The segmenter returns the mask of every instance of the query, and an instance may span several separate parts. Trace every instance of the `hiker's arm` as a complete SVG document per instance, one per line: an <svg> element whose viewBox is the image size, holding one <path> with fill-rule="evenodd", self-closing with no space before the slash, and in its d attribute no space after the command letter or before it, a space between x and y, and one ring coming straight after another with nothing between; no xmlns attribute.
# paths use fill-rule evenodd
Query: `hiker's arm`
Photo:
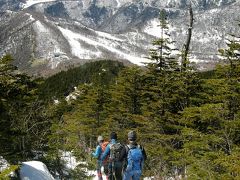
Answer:
<svg viewBox="0 0 240 180"><path fill-rule="evenodd" d="M122 148L119 158L119 161L123 161L127 156L127 154L125 146L123 147L125 148Z"/></svg>
<svg viewBox="0 0 240 180"><path fill-rule="evenodd" d="M108 154L109 156L110 150L110 146L108 144L105 150L101 156L100 159L103 161L107 156Z"/></svg>
<svg viewBox="0 0 240 180"><path fill-rule="evenodd" d="M92 156L96 158L98 158L100 156L101 152L101 147L98 145L94 153L92 153Z"/></svg>

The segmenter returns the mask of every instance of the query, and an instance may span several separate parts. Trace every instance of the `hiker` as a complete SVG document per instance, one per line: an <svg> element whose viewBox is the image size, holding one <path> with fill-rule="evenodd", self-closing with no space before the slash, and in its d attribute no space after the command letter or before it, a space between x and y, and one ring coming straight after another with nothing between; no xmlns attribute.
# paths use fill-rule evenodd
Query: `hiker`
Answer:
<svg viewBox="0 0 240 180"><path fill-rule="evenodd" d="M108 141L104 142L104 140L102 136L98 136L97 140L98 144L96 148L95 152L92 153L92 156L98 159L97 164L97 172L98 180L103 180L102 175L101 168L103 165L105 175L107 176L108 172L108 160L106 157L103 161L101 160L100 159L102 154L105 150L108 144Z"/></svg>
<svg viewBox="0 0 240 180"><path fill-rule="evenodd" d="M130 131L128 134L128 138L129 144L125 146L126 147L122 149L119 160L124 161L123 172L123 180L140 180L140 176L142 175L142 171L144 162L147 158L146 153L144 149L141 145L138 145L136 141L137 139L137 135L135 131Z"/></svg>
<svg viewBox="0 0 240 180"><path fill-rule="evenodd" d="M108 179L111 180L122 180L122 163L123 162L119 161L119 157L121 152L124 147L122 144L117 142L117 134L114 132L113 131L110 135L110 142L106 148L106 149L102 155L101 158L101 160L104 160L108 155L109 157L109 164Z"/></svg>

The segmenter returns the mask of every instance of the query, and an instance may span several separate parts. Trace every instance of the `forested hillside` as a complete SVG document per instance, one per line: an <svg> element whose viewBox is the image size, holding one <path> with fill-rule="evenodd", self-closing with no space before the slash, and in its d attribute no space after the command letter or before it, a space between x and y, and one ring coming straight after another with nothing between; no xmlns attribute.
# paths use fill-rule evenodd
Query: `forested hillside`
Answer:
<svg viewBox="0 0 240 180"><path fill-rule="evenodd" d="M113 78L115 78L120 70L123 68L123 64L120 62L116 61L104 60L100 60L102 61L97 61L89 63L87 63L79 67L73 68L66 71L62 71L44 80L39 89L42 98L46 100L47 99L51 99L55 98L56 99L61 98L68 95L74 90L74 87L79 86L77 85L87 83L89 84L93 82L100 81L99 83L108 84L112 83Z"/></svg>
<svg viewBox="0 0 240 180"><path fill-rule="evenodd" d="M90 166L95 163L88 152L89 148L95 148L97 135L103 135L107 140L111 131L117 132L121 142L126 143L128 130L135 130L138 134L138 142L145 147L148 157L145 163L144 176L151 176L155 179L165 179L169 177L191 179L240 179L240 132L240 48L239 35L230 36L226 49L220 49L219 52L224 60L213 71L201 73L194 68L183 51L181 64L176 56L171 54L170 39L163 37L155 40L149 54L151 61L143 68L137 66L125 67L120 63L108 61L93 62L72 70L60 73L45 80L33 80L29 76L19 73L15 67L11 65L12 57L8 55L1 58L0 65L0 144L0 153L10 164L15 165L25 160L30 160L38 154L38 159L46 163L52 174L62 179L71 179L88 178L80 165L67 173L61 158L61 151L71 151L78 160L86 162ZM62 95L73 86L77 86L78 95L76 100L65 101ZM168 31L164 16L160 20L160 27L163 32ZM45 99L58 98L60 103L56 104L51 101L45 101Z"/></svg>

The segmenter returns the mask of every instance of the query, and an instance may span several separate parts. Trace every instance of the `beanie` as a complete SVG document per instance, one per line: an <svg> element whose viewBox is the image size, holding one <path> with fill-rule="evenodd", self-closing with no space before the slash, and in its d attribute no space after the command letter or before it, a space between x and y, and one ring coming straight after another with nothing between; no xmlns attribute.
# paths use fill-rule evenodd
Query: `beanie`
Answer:
<svg viewBox="0 0 240 180"><path fill-rule="evenodd" d="M130 131L128 134L128 140L133 141L135 141L137 139L137 135L135 131Z"/></svg>
<svg viewBox="0 0 240 180"><path fill-rule="evenodd" d="M117 135L116 132L111 132L110 137L110 139L117 139Z"/></svg>
<svg viewBox="0 0 240 180"><path fill-rule="evenodd" d="M104 140L102 136L98 136L97 141L100 142Z"/></svg>

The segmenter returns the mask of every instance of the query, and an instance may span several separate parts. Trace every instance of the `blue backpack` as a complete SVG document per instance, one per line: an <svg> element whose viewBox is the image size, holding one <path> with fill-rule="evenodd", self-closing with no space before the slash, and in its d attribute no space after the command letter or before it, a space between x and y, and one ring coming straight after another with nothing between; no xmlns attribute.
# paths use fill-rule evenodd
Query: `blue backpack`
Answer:
<svg viewBox="0 0 240 180"><path fill-rule="evenodd" d="M127 146L129 150L128 149L127 162L127 166L126 171L139 170L143 169L142 168L143 158L142 149L138 146L133 148L129 148L129 146Z"/></svg>

